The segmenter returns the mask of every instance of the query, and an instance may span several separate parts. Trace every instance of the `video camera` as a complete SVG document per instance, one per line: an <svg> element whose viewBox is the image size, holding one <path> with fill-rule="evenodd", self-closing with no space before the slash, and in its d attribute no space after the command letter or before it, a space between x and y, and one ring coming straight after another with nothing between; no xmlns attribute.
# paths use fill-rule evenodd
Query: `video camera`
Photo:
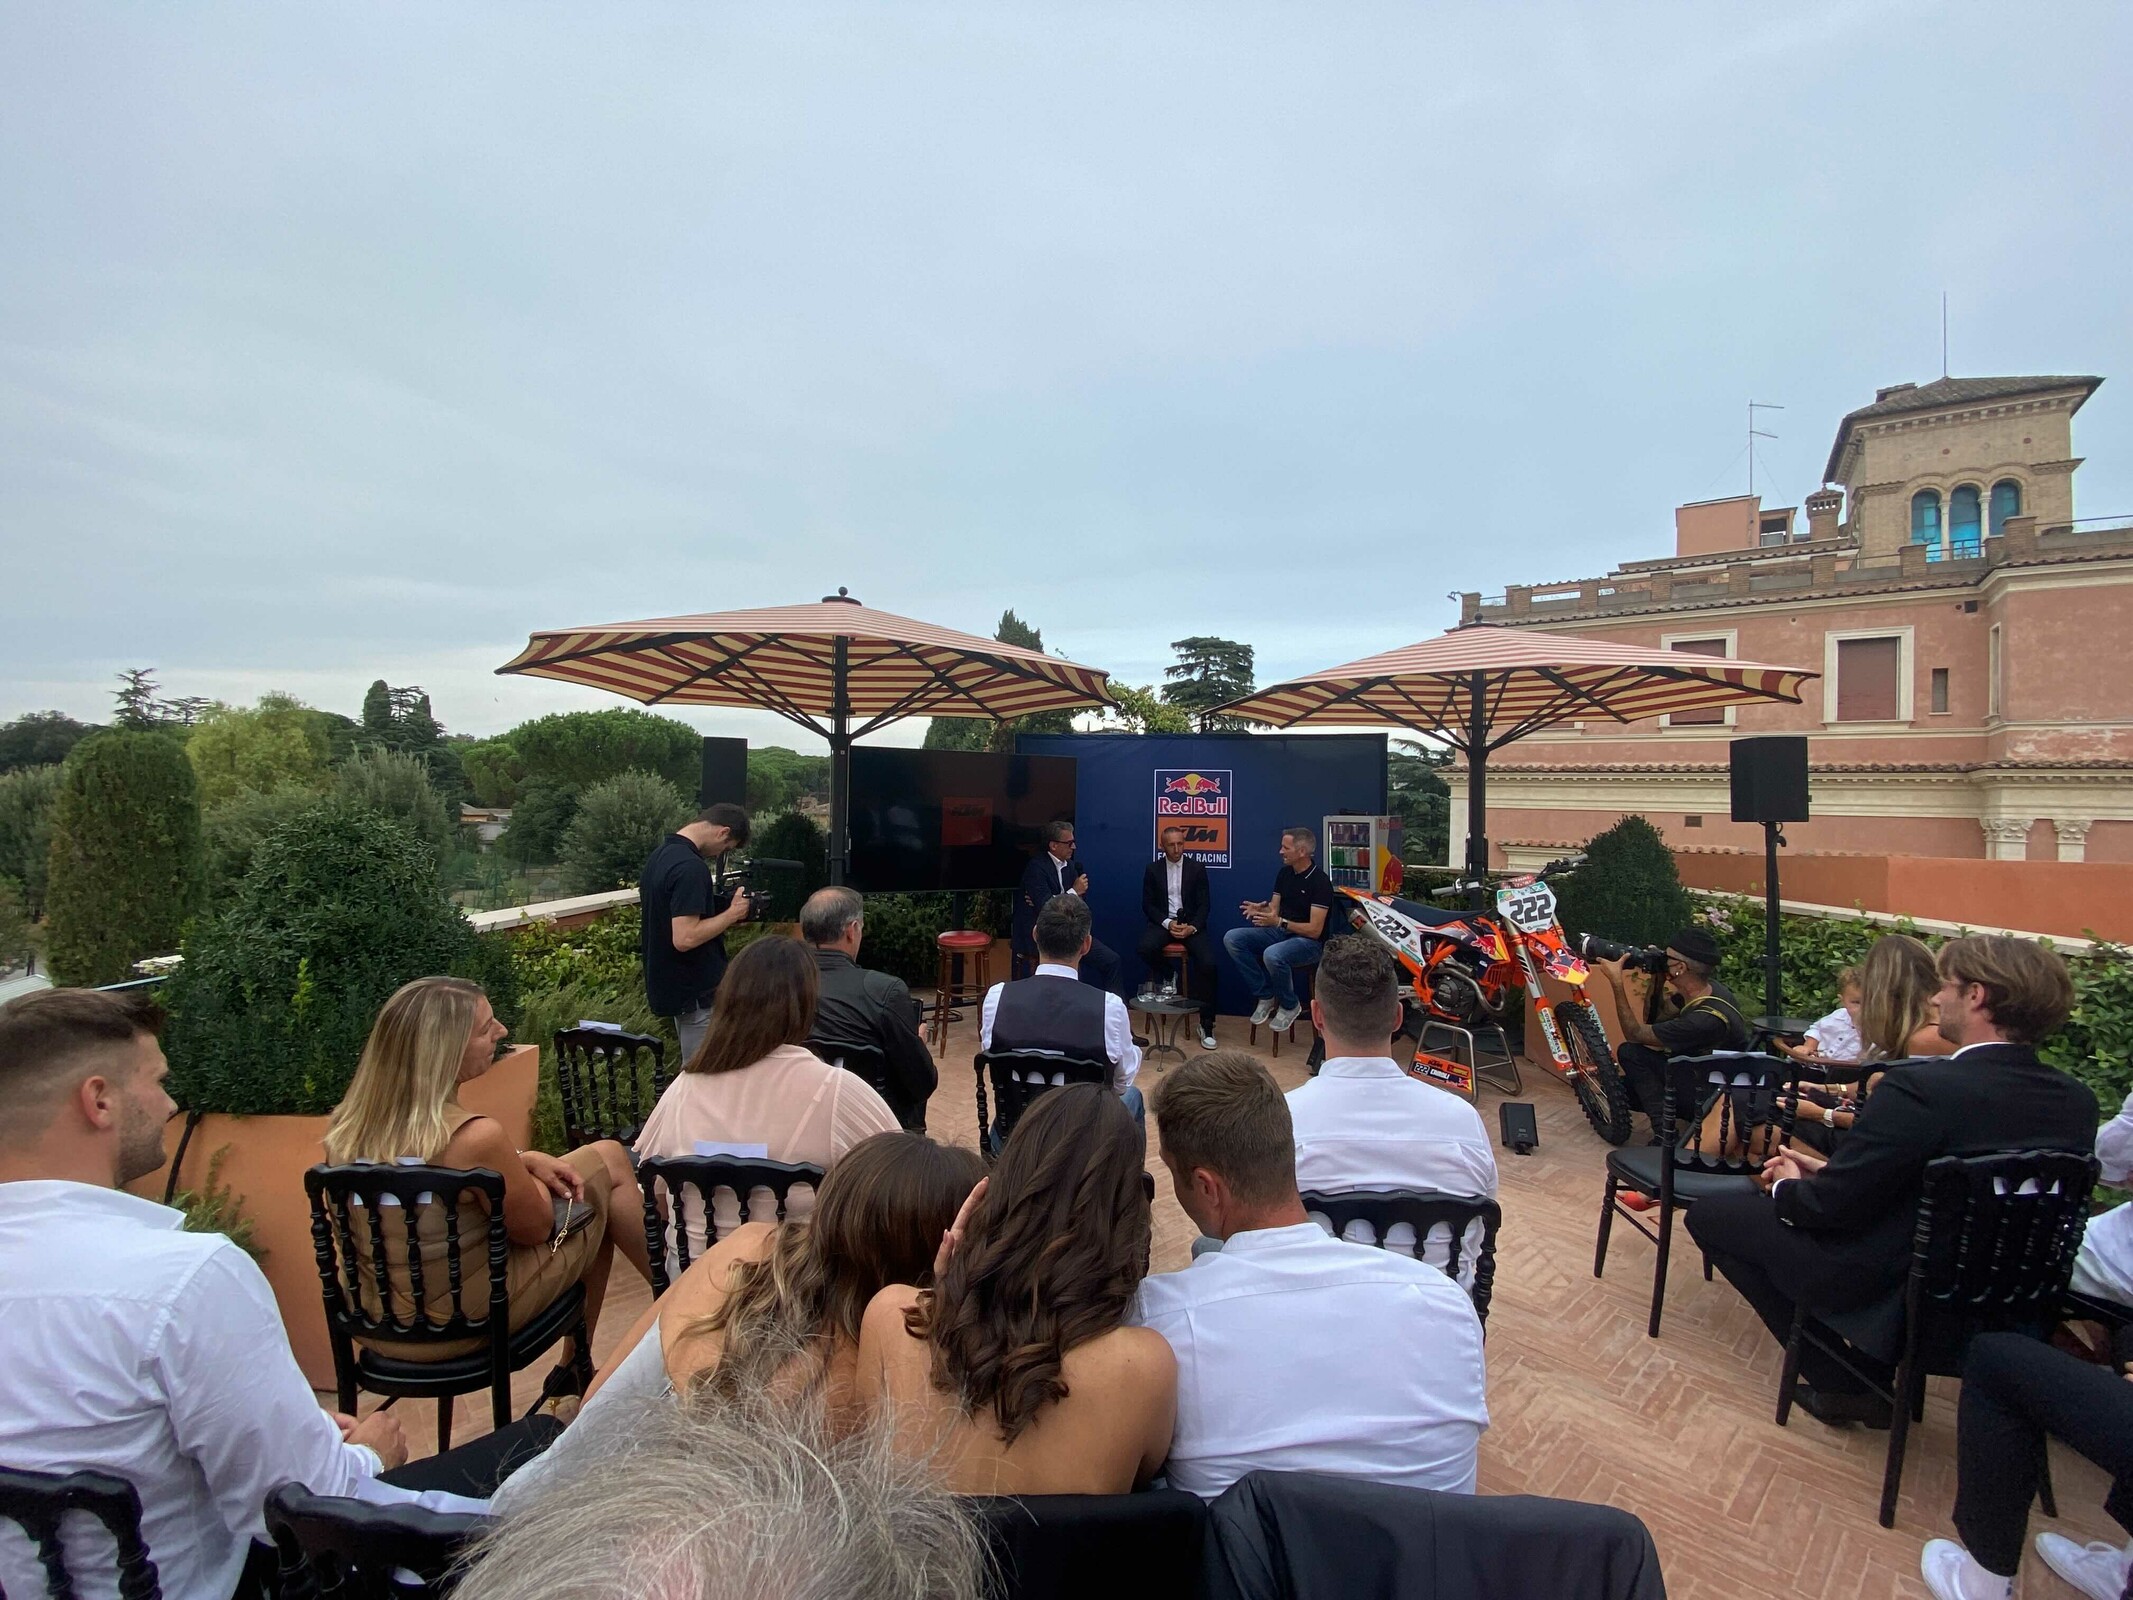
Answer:
<svg viewBox="0 0 2133 1600"><path fill-rule="evenodd" d="M721 863L714 876L714 889L721 896L730 896L735 889L745 890L748 896L748 910L742 924L772 921L775 889L766 879L768 874L795 875L787 882L797 885L797 875L805 871L804 863L796 860L752 856L731 866ZM795 903L777 919L790 922L798 916L798 907Z"/></svg>
<svg viewBox="0 0 2133 1600"><path fill-rule="evenodd" d="M1667 971L1668 956L1664 948L1656 945L1632 946L1610 941L1591 934L1577 936L1574 945L1576 953L1588 962L1621 960L1627 969L1645 972L1662 979Z"/></svg>

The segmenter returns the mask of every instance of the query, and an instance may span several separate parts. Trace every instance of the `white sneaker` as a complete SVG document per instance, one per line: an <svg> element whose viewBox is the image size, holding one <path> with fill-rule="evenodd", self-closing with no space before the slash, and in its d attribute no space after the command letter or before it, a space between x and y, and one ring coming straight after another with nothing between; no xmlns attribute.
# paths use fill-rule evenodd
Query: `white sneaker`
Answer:
<svg viewBox="0 0 2133 1600"><path fill-rule="evenodd" d="M1935 1539L1926 1542L1921 1553L1921 1571L1924 1581L1936 1600L2012 1600L2013 1577L2000 1577L1983 1569L1961 1544L1949 1540Z"/></svg>
<svg viewBox="0 0 2133 1600"><path fill-rule="evenodd" d="M2038 1554L2056 1574L2094 1600L2120 1600L2126 1586L2129 1564L2129 1550L2101 1542L2092 1542L2084 1546L2065 1536L2050 1531L2036 1536L2035 1544Z"/></svg>
<svg viewBox="0 0 2133 1600"><path fill-rule="evenodd" d="M1276 1001L1271 995L1258 999L1250 1018L1251 1025L1255 1027L1266 1024L1274 1014L1276 1007Z"/></svg>
<svg viewBox="0 0 2133 1600"><path fill-rule="evenodd" d="M1200 1043L1203 1050L1213 1051L1219 1047L1215 1034L1212 1030L1203 1029L1200 1036Z"/></svg>
<svg viewBox="0 0 2133 1600"><path fill-rule="evenodd" d="M1272 1030L1277 1033L1286 1032L1294 1026L1301 1013L1301 1006L1285 1006L1275 1011L1271 1020Z"/></svg>

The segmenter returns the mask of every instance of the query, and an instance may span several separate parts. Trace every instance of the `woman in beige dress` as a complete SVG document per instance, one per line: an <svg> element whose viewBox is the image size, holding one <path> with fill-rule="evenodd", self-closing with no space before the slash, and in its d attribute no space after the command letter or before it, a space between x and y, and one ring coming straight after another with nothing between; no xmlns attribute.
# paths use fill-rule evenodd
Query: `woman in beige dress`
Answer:
<svg viewBox="0 0 2133 1600"><path fill-rule="evenodd" d="M855 1074L823 1061L804 1047L815 1018L819 971L808 947L791 938L767 935L743 949L724 973L702 1047L661 1096L634 1145L639 1158L694 1155L698 1142L763 1147L770 1160L830 1167L862 1139L900 1127L881 1095ZM714 1200L715 1238L727 1237L741 1221L739 1200L723 1189ZM700 1202L692 1190L685 1195L691 1258L704 1252L706 1240ZM774 1220L765 1191L749 1209L757 1221ZM802 1186L793 1214L804 1215L813 1196Z"/></svg>
<svg viewBox="0 0 2133 1600"><path fill-rule="evenodd" d="M457 1169L489 1168L503 1175L510 1315L514 1329L546 1309L573 1283L583 1284L588 1335L596 1322L616 1247L650 1281L649 1260L628 1153L615 1141L599 1141L557 1158L538 1151L520 1151L496 1120L468 1112L456 1102L458 1086L488 1071L507 1032L480 986L464 979L431 976L403 985L380 1010L345 1098L330 1116L324 1142L328 1162L414 1163ZM486 1201L469 1195L461 1206L462 1309L471 1317L487 1315ZM431 1206L419 1222L427 1320L440 1323L451 1315L444 1213ZM412 1322L414 1306L401 1229L385 1230L395 1321ZM444 1343L368 1342L381 1353L411 1360L437 1360L479 1349L482 1339ZM581 1230L554 1241L557 1197L589 1203L595 1215ZM379 1311L367 1270L362 1276L367 1312ZM357 1254L368 1262L369 1233L357 1228ZM610 1192L617 1214L609 1227Z"/></svg>
<svg viewBox="0 0 2133 1600"><path fill-rule="evenodd" d="M1167 1457L1175 1420L1177 1363L1167 1342L1153 1330L1124 1325L1149 1262L1151 1193L1141 1134L1116 1094L1101 1085L1078 1085L1048 1091L1021 1117L988 1182L974 1193L943 1248L933 1289L893 1284L874 1299L861 1326L858 1389L886 1419L901 1452L933 1461L952 1491L969 1494L1125 1493L1149 1482Z"/></svg>

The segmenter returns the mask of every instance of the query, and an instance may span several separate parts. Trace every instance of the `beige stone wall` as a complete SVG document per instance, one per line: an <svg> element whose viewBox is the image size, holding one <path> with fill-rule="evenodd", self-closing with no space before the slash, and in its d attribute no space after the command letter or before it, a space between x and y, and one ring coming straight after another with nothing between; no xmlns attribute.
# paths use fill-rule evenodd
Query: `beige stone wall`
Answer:
<svg viewBox="0 0 2133 1600"><path fill-rule="evenodd" d="M2023 486L2023 511L2045 527L2072 519L2072 394L1984 404L1944 413L1874 419L1854 425L1857 442L1846 458L1847 527L1868 555L1890 554L1909 542L1911 496L1921 489L1934 489L1942 496L1944 521L1949 494L1961 483L1976 484L1987 499L1993 482L2011 477Z"/></svg>

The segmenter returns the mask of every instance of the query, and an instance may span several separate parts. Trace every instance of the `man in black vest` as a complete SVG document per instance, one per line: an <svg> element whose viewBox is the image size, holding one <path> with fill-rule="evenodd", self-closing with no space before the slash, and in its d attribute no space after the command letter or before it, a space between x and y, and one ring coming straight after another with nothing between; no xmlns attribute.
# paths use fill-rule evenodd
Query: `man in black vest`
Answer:
<svg viewBox="0 0 2133 1600"><path fill-rule="evenodd" d="M1956 1054L1893 1063L1827 1160L1803 1149L1784 1150L1763 1164L1760 1192L1707 1198L1687 1212L1689 1235L1781 1340L1788 1336L1796 1304L1814 1313L1871 1309L1897 1330L1926 1164L1937 1157L2039 1149L2089 1154L2098 1120L2095 1096L2082 1082L2039 1061L2034 1046L2062 1026L2073 1005L2073 987L2062 958L2031 941L2002 935L1952 939L1939 953L1938 1028ZM1801 1405L1824 1422L1888 1426L1889 1409L1844 1368L1811 1345L1803 1345Z"/></svg>
<svg viewBox="0 0 2133 1600"><path fill-rule="evenodd" d="M1051 1050L1095 1060L1108 1060L1114 1070L1113 1085L1139 1124L1146 1121L1141 1091L1132 1083L1140 1064L1140 1051L1132 1039L1126 1005L1117 994L1081 982L1078 967L1091 948L1089 908L1079 895L1067 893L1054 896L1039 910L1032 932L1039 963L1033 976L993 986L984 999L979 1043L984 1050Z"/></svg>
<svg viewBox="0 0 2133 1600"><path fill-rule="evenodd" d="M1018 886L1011 929L1011 949L1022 956L1043 955L1035 946L1033 930L1041 909L1056 896L1069 895L1085 899L1088 891L1088 875L1076 853L1076 829L1071 821L1055 821L1044 826L1045 849L1029 862ZM1079 981L1104 990L1115 990L1120 961L1117 953L1093 937L1079 967Z"/></svg>
<svg viewBox="0 0 2133 1600"><path fill-rule="evenodd" d="M1210 911L1209 879L1204 864L1184 855L1184 831L1177 827L1165 827L1160 835L1161 855L1144 870L1142 904L1146 924L1138 940L1138 955L1151 976L1165 969L1164 949L1173 942L1184 945L1190 991L1200 1002L1200 1027L1202 1048L1217 1049L1214 1028L1217 1011L1217 979L1214 942L1207 931Z"/></svg>

